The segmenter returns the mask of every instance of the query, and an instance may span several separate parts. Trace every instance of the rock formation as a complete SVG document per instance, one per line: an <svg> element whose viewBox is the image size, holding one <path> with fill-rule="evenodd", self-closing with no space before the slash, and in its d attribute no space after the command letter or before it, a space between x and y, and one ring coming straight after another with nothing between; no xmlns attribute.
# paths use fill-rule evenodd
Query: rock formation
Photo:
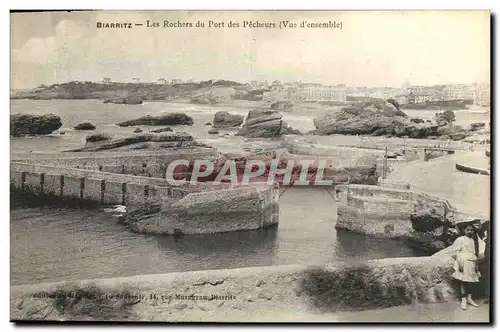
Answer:
<svg viewBox="0 0 500 332"><path fill-rule="evenodd" d="M134 131L134 133L139 133L143 132L143 130L139 128L136 128Z"/></svg>
<svg viewBox="0 0 500 332"><path fill-rule="evenodd" d="M104 100L104 103L123 104L133 105L137 105L142 104L142 100L140 98L128 97L126 98L108 98Z"/></svg>
<svg viewBox="0 0 500 332"><path fill-rule="evenodd" d="M276 111L264 109L254 109L249 112L245 122L236 135L254 138L267 138L278 137L284 134L299 134L300 132L289 127L282 119L282 115Z"/></svg>
<svg viewBox="0 0 500 332"><path fill-rule="evenodd" d="M113 139L113 136L109 134L105 133L96 133L94 134L88 135L86 138L86 142L89 143L89 142L91 143L104 141L108 141Z"/></svg>
<svg viewBox="0 0 500 332"><path fill-rule="evenodd" d="M156 133L169 132L173 132L173 130L169 127L165 127L163 128L152 130L149 132Z"/></svg>
<svg viewBox="0 0 500 332"><path fill-rule="evenodd" d="M226 111L220 111L215 114L213 122L213 127L216 128L223 128L238 127L243 123L244 117L240 115L232 114Z"/></svg>
<svg viewBox="0 0 500 332"><path fill-rule="evenodd" d="M218 129L214 128L212 128L208 130L208 133L211 134L218 134L219 130L218 132Z"/></svg>
<svg viewBox="0 0 500 332"><path fill-rule="evenodd" d="M443 126L439 126L437 129L437 136L441 137L440 138L440 139L444 139L461 140L465 138L469 135L468 131L463 128L463 127L449 123L447 123Z"/></svg>
<svg viewBox="0 0 500 332"><path fill-rule="evenodd" d="M322 116L314 119L314 123L317 129L309 134L322 135L338 134L355 135L392 136L408 138L416 138L441 137L441 139L461 140L469 135L468 131L459 126L453 125L454 115L453 111L448 111L441 113L436 113L434 121L425 122L421 119L413 118L410 119L405 113L396 108L394 103L386 102L380 99L368 99L354 105L342 108L340 112Z"/></svg>
<svg viewBox="0 0 500 332"><path fill-rule="evenodd" d="M10 116L10 135L13 136L36 135L45 135L50 134L61 127L62 123L60 117L53 114L42 115L22 114L14 114Z"/></svg>
<svg viewBox="0 0 500 332"><path fill-rule="evenodd" d="M74 127L75 130L94 130L96 127L89 122L84 122L79 124Z"/></svg>
<svg viewBox="0 0 500 332"><path fill-rule="evenodd" d="M485 123L483 122L479 122L477 123L473 123L470 125L470 129L471 131L475 131L480 130L485 128Z"/></svg>
<svg viewBox="0 0 500 332"><path fill-rule="evenodd" d="M156 126L163 125L191 125L194 123L192 118L184 113L168 113L168 114L155 117L148 115L140 118L119 123L117 125L122 127L142 125Z"/></svg>
<svg viewBox="0 0 500 332"><path fill-rule="evenodd" d="M414 210L410 215L413 230L408 235L407 242L414 246L418 250L427 254L432 254L452 244L457 236L457 231L453 224L447 217L453 218L452 217L451 213L446 215L444 209L437 210L434 205L426 204L425 202L421 202L415 206Z"/></svg>
<svg viewBox="0 0 500 332"><path fill-rule="evenodd" d="M351 106L342 108L341 112L333 114L328 114L314 119L315 126L319 135L341 134L354 135L389 135L402 136L405 132L405 127L409 122L408 117L404 112L400 111L392 104L379 99L370 99Z"/></svg>
<svg viewBox="0 0 500 332"><path fill-rule="evenodd" d="M193 137L183 132L176 133L163 133L159 134L153 133L141 133L133 136L120 139L111 140L104 136L104 137L96 135L87 138L87 142L86 147L70 151L73 152L85 152L107 150L126 150L143 149L154 150L168 148L184 148L189 147L206 146L194 141ZM90 142L93 144L88 144Z"/></svg>
<svg viewBox="0 0 500 332"><path fill-rule="evenodd" d="M283 121L282 122L281 134L284 135L302 135L302 133L297 129L295 129L289 126L287 122Z"/></svg>
<svg viewBox="0 0 500 332"><path fill-rule="evenodd" d="M435 115L435 119L439 126L445 125L451 123L454 121L455 121L455 114L454 112L450 110L447 110L441 113L436 113Z"/></svg>

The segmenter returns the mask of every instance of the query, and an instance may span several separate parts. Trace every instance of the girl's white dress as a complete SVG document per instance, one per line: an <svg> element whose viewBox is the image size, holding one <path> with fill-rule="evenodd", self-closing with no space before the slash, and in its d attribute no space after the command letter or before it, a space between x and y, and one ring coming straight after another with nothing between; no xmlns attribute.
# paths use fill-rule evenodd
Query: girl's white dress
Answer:
<svg viewBox="0 0 500 332"><path fill-rule="evenodd" d="M475 248L473 239L466 236L462 236L457 238L453 244L457 257L454 264L454 272L452 276L456 279L466 282L479 282L480 273L476 271L476 265L478 258L475 253ZM461 273L458 267L463 266L463 270Z"/></svg>

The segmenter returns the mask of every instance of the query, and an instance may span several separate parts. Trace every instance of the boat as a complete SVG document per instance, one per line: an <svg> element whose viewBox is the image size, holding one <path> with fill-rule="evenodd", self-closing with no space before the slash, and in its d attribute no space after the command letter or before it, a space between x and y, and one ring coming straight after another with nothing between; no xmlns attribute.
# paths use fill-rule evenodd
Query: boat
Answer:
<svg viewBox="0 0 500 332"><path fill-rule="evenodd" d="M460 171L468 173L486 175L490 175L489 171L484 169L468 166L462 164L456 163L456 168L459 172Z"/></svg>

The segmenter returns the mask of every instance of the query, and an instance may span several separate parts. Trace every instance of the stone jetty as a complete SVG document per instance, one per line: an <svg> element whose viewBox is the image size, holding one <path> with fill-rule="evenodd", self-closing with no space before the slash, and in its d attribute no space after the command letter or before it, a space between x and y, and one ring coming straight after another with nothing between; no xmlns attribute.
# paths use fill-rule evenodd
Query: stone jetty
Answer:
<svg viewBox="0 0 500 332"><path fill-rule="evenodd" d="M191 185L173 186L165 179L167 167L174 161L180 159L190 160L211 158L216 153L214 149L203 148L163 152L118 152L66 153L47 155L14 156L11 161L10 182L12 189L34 195L46 196L59 200L67 200L91 202L101 204L126 205L127 212L122 221L136 231L148 233L171 234L199 234L264 228L278 223L279 209L277 201L278 188L264 184L233 187L231 184L220 184L202 183Z"/></svg>

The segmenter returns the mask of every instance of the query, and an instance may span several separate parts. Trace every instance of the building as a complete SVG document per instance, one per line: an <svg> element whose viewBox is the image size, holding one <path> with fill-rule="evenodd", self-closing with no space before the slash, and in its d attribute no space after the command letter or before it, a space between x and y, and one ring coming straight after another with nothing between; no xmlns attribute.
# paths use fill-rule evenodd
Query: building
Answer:
<svg viewBox="0 0 500 332"><path fill-rule="evenodd" d="M138 78L132 78L132 83L136 84L140 83L140 79Z"/></svg>
<svg viewBox="0 0 500 332"><path fill-rule="evenodd" d="M356 98L365 98L369 97L369 92L368 92L366 87L349 87L351 88L347 88L346 92L347 96L348 96Z"/></svg>
<svg viewBox="0 0 500 332"><path fill-rule="evenodd" d="M393 98L401 105L405 105L409 104L409 101L410 99L408 95L400 94L402 95L397 95Z"/></svg>
<svg viewBox="0 0 500 332"><path fill-rule="evenodd" d="M443 88L443 90L444 100L448 101L449 100L473 100L474 98L474 92L472 86L470 86L459 84L454 84L452 85L448 85Z"/></svg>
<svg viewBox="0 0 500 332"><path fill-rule="evenodd" d="M166 80L163 78L158 78L157 80L157 84L163 85L167 84Z"/></svg>
<svg viewBox="0 0 500 332"><path fill-rule="evenodd" d="M386 100L390 98L394 98L398 93L392 88L388 87L384 87L382 88L376 88L372 90L368 93L368 97L375 98L383 99Z"/></svg>
<svg viewBox="0 0 500 332"><path fill-rule="evenodd" d="M111 82L111 78L107 77L104 77L103 79L103 83L106 84L110 84Z"/></svg>
<svg viewBox="0 0 500 332"><path fill-rule="evenodd" d="M442 91L432 89L427 91L428 99L431 102L436 102L443 101L444 99L444 95Z"/></svg>
<svg viewBox="0 0 500 332"><path fill-rule="evenodd" d="M173 85L178 84L182 84L183 82L183 80L181 79L172 79L171 84Z"/></svg>
<svg viewBox="0 0 500 332"><path fill-rule="evenodd" d="M266 80L262 82L259 82L259 88L262 89L268 89L269 87L268 81Z"/></svg>
<svg viewBox="0 0 500 332"><path fill-rule="evenodd" d="M488 84L474 84L473 89L474 99L474 105L482 107L489 107L491 102L490 93L490 85Z"/></svg>
<svg viewBox="0 0 500 332"><path fill-rule="evenodd" d="M297 87L289 87L286 92L286 99L294 101L334 101L345 102L347 97L346 88L339 88L332 86L325 86L321 84L313 83L304 83Z"/></svg>
<svg viewBox="0 0 500 332"><path fill-rule="evenodd" d="M430 89L420 88L422 89L414 89L409 95L409 103L415 103L436 102L443 101L444 99L444 95L441 91Z"/></svg>

